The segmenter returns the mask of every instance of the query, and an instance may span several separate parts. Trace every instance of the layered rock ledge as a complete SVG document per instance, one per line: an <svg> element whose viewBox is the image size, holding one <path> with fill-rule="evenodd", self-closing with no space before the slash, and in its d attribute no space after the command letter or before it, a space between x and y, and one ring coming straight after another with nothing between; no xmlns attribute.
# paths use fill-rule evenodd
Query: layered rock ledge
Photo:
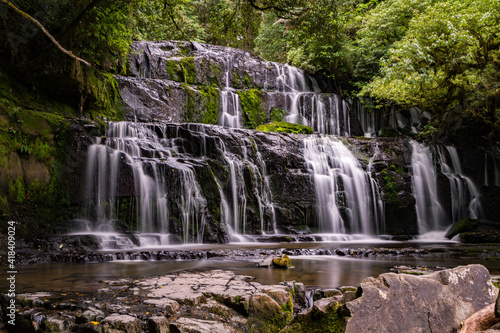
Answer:
<svg viewBox="0 0 500 333"><path fill-rule="evenodd" d="M476 312L495 302L499 291L491 284L488 270L480 265L469 265L436 272L425 276L389 273L364 280L358 287L341 287L321 291L312 295L301 282L284 282L279 285L263 285L254 281L252 277L219 270L204 272L184 272L149 278L103 281L101 289L81 293L75 290L59 293L49 293L21 294L16 297L16 326L6 326L12 332L212 332L443 332L458 332L461 323ZM7 313L7 299L2 297L2 309L5 321Z"/></svg>

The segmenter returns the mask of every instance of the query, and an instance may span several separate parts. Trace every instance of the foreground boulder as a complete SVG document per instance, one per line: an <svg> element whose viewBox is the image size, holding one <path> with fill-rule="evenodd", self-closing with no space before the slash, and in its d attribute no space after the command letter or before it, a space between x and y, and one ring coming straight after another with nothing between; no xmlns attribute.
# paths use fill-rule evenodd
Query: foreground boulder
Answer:
<svg viewBox="0 0 500 333"><path fill-rule="evenodd" d="M362 296L357 299L346 304L351 316L347 321L346 332L455 332L460 329L461 322L479 310L495 301L499 291L489 281L489 271L482 265L468 265L438 272L425 276L389 273L380 275L377 279L371 277L360 284Z"/></svg>

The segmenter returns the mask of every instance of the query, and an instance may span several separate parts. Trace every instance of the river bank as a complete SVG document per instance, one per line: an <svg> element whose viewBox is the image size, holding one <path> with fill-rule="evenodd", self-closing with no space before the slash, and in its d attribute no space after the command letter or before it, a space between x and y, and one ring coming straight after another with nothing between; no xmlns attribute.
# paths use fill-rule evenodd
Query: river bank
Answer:
<svg viewBox="0 0 500 333"><path fill-rule="evenodd" d="M142 278L125 278L100 281L98 287L85 290L75 288L60 292L42 292L19 294L15 297L16 315L16 326L8 327L11 332L212 332L372 332L376 329L387 332L399 332L403 326L408 333L419 327L419 332L455 332L463 321L472 314L495 301L499 291L491 284L489 272L482 265L469 265L446 270L442 270L423 276L408 274L385 273L376 278L366 278L359 285L309 290L300 282L294 281L271 285L266 285L256 282L254 277L223 270L187 271ZM8 312L6 298L2 298L4 317Z"/></svg>

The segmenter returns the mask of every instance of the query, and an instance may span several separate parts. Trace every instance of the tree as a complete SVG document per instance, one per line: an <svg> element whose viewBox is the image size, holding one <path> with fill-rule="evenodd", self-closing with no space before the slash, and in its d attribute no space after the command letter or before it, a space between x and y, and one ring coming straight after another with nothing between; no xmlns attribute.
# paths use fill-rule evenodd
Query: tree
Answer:
<svg viewBox="0 0 500 333"><path fill-rule="evenodd" d="M471 108L484 111L489 108L491 117L499 93L498 84L500 33L500 2L492 0L472 1L437 2L409 21L408 29L401 40L395 42L388 52L388 58L381 63L381 73L362 90L362 94L395 101L402 105L417 106L431 111L440 116L446 111L456 108L463 110Z"/></svg>

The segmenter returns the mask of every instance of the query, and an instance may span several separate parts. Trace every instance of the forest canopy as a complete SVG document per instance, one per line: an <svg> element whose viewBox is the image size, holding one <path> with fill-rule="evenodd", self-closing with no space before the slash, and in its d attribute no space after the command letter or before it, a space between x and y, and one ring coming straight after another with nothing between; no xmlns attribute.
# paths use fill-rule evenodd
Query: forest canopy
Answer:
<svg viewBox="0 0 500 333"><path fill-rule="evenodd" d="M42 85L78 99L81 108L90 103L102 108L111 107L109 101L115 99L110 74L126 73L126 58L133 40L186 40L240 48L253 52L267 60L290 63L312 73L321 73L336 80L341 93L360 96L376 112L384 112L389 105L404 108L417 106L435 115L435 126L442 126L449 122L450 115L472 117L488 124L490 129L498 128L500 104L500 2L496 0L347 0L341 1L319 0L111 0L0 0L0 57L13 74L34 85ZM93 65L88 68L64 54L30 21L13 11L8 2L40 22L63 47Z"/></svg>

